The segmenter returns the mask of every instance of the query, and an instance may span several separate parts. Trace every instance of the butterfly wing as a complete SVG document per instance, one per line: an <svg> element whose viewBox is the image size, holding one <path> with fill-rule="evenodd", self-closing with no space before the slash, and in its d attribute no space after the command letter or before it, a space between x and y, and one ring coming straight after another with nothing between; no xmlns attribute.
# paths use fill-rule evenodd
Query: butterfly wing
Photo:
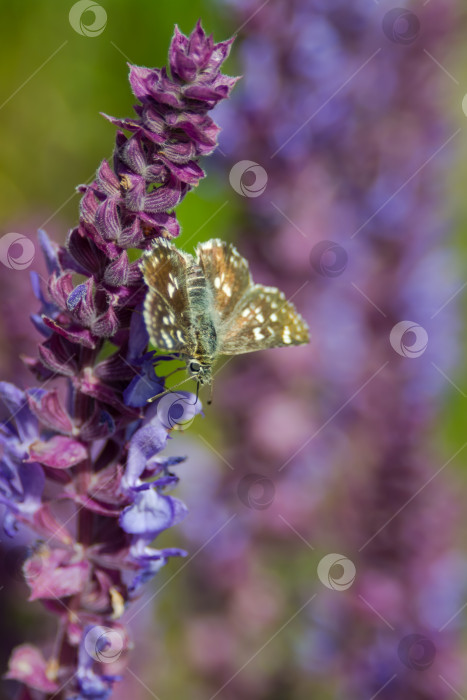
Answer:
<svg viewBox="0 0 467 700"><path fill-rule="evenodd" d="M192 257L182 252L165 239L156 239L151 247L143 256L141 266L144 278L148 288L144 304L144 319L152 344L157 348L172 352L183 352L189 354L193 347L192 326L190 308L187 287L187 269L193 261Z"/></svg>
<svg viewBox="0 0 467 700"><path fill-rule="evenodd" d="M276 288L259 285L252 285L238 303L234 313L221 328L219 348L219 354L234 355L276 347L305 344L309 343L309 331L306 323L296 310L293 304L285 299L285 295Z"/></svg>
<svg viewBox="0 0 467 700"><path fill-rule="evenodd" d="M252 284L248 263L238 252L234 246L219 239L213 239L207 242L199 244L196 249L197 263L200 267L211 291L211 296L218 321L221 324L229 318L240 300Z"/></svg>

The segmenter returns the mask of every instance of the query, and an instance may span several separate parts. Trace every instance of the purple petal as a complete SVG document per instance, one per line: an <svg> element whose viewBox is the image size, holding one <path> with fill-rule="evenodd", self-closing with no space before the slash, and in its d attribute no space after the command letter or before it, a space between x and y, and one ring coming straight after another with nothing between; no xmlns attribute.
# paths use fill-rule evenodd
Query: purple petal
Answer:
<svg viewBox="0 0 467 700"><path fill-rule="evenodd" d="M85 446L81 443L69 437L56 435L47 441L37 441L31 444L29 450L30 460L57 469L66 469L79 463L88 457L88 452Z"/></svg>
<svg viewBox="0 0 467 700"><path fill-rule="evenodd" d="M189 38L188 54L196 63L199 70L203 70L206 66L213 51L213 41L212 36L207 36L202 28L200 20L199 19L194 29Z"/></svg>
<svg viewBox="0 0 467 700"><path fill-rule="evenodd" d="M103 237L108 240L117 240L122 230L118 207L118 200L109 198L104 201L96 210L95 223L96 227Z"/></svg>
<svg viewBox="0 0 467 700"><path fill-rule="evenodd" d="M132 221L130 226L126 226L121 233L118 240L119 245L123 248L139 247L142 242L146 243L145 239L138 216L135 216Z"/></svg>
<svg viewBox="0 0 467 700"><path fill-rule="evenodd" d="M95 244L88 236L83 236L83 228L75 228L70 231L67 238L66 249L61 248L60 255L60 260L64 269L71 269L87 276L90 274L100 277L106 263L106 256Z"/></svg>
<svg viewBox="0 0 467 700"><path fill-rule="evenodd" d="M190 161L182 164L173 162L167 158L161 155L160 157L174 176L181 181L193 185L197 185L200 179L204 178L205 174L201 167L194 161Z"/></svg>
<svg viewBox="0 0 467 700"><path fill-rule="evenodd" d="M100 114L107 120L111 123L120 128L132 131L136 131L140 128L140 124L138 120L126 118L121 119L110 116L105 113L101 112Z"/></svg>
<svg viewBox="0 0 467 700"><path fill-rule="evenodd" d="M51 298L60 309L65 309L67 304L67 300L73 288L72 274L68 272L57 276L54 272L50 277L48 281L48 291Z"/></svg>
<svg viewBox="0 0 467 700"><path fill-rule="evenodd" d="M196 146L191 142L183 142L175 143L170 142L165 144L159 155L163 155L174 163L186 163L191 160L196 156Z"/></svg>
<svg viewBox="0 0 467 700"><path fill-rule="evenodd" d="M144 106L142 113L142 120L145 126L151 134L152 140L156 143L161 144L167 141L167 135L166 133L167 129L165 120L161 116L154 108L152 105L149 104Z"/></svg>
<svg viewBox="0 0 467 700"><path fill-rule="evenodd" d="M99 168L97 174L96 184L105 195L112 197L120 197L120 181L111 168L106 160L103 160Z"/></svg>
<svg viewBox="0 0 467 700"><path fill-rule="evenodd" d="M119 321L113 306L109 306L108 310L93 323L91 329L94 335L103 338L110 338L115 335L119 327Z"/></svg>
<svg viewBox="0 0 467 700"><path fill-rule="evenodd" d="M181 200L186 190L183 189L179 180L178 180L172 175L165 185L157 188L144 197L144 204L142 208L148 212L164 212L176 206Z"/></svg>
<svg viewBox="0 0 467 700"><path fill-rule="evenodd" d="M95 216L99 203L94 192L90 187L86 187L86 189L80 203L80 220L84 223L93 224Z"/></svg>
<svg viewBox="0 0 467 700"><path fill-rule="evenodd" d="M9 669L5 677L9 679L13 679L25 684L30 687L47 694L56 692L59 688L58 684L50 679L47 674L47 663L39 650L34 646L25 644L18 647L13 650L9 663Z"/></svg>
<svg viewBox="0 0 467 700"><path fill-rule="evenodd" d="M150 83L156 71L144 67L128 64L130 69L129 79L132 90L135 96L142 101L148 100L148 83Z"/></svg>
<svg viewBox="0 0 467 700"><path fill-rule="evenodd" d="M60 399L56 390L47 391L31 389L27 391L29 406L41 423L51 429L65 434L73 432L73 424L69 415L62 405Z"/></svg>
<svg viewBox="0 0 467 700"><path fill-rule="evenodd" d="M55 374L56 373L63 376L74 377L77 371L76 361L75 363L73 356L68 357L62 357L62 353L59 344L61 340L61 337L53 334L46 344L39 346L38 351L41 361L45 367Z"/></svg>
<svg viewBox="0 0 467 700"><path fill-rule="evenodd" d="M180 225L174 213L169 214L165 213L156 213L140 212L139 217L140 219L154 229L154 235L161 234L159 233L165 234L171 237L175 237L179 235L180 231Z"/></svg>
<svg viewBox="0 0 467 700"><path fill-rule="evenodd" d="M108 285L117 287L121 285L126 285L128 281L129 270L130 266L129 265L128 255L124 250L119 258L108 265L105 271L104 280Z"/></svg>
<svg viewBox="0 0 467 700"><path fill-rule="evenodd" d="M139 136L133 136L127 140L121 151L121 156L123 160L129 167L133 171L137 173L143 174L147 166L146 157Z"/></svg>
<svg viewBox="0 0 467 700"><path fill-rule="evenodd" d="M92 349L96 348L96 342L89 330L78 327L72 327L65 329L52 319L44 316L43 320L46 326L57 333L72 344L79 344L85 347ZM61 371L60 373L65 373L72 377L75 373L73 371L69 372ZM41 346L38 352L42 355L41 351L45 346ZM63 368L65 371L65 366Z"/></svg>
<svg viewBox="0 0 467 700"><path fill-rule="evenodd" d="M31 590L29 600L62 598L82 591L89 577L91 566L87 560L76 563L62 566L58 564L62 559L62 550L53 550L51 554L35 554L25 563L24 570L26 579Z"/></svg>

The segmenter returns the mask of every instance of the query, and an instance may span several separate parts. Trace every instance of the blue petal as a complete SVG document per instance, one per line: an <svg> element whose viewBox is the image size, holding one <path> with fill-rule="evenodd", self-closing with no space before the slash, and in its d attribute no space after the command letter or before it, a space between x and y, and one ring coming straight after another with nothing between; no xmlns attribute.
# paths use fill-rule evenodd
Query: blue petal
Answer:
<svg viewBox="0 0 467 700"><path fill-rule="evenodd" d="M168 437L168 433L160 421L157 412L157 406L149 408L147 415L149 421L135 432L130 442L126 469L122 484L125 489L134 486L146 467L147 462L165 447Z"/></svg>
<svg viewBox="0 0 467 700"><path fill-rule="evenodd" d="M38 420L30 410L28 406L26 393L21 390L13 384L6 382L0 382L0 398L6 405L10 412L12 418L14 419L21 441L29 442L38 437Z"/></svg>
<svg viewBox="0 0 467 700"><path fill-rule="evenodd" d="M139 588L155 576L158 572L167 562L164 558L150 560L145 566L133 579L132 583L129 587L130 592L133 593Z"/></svg>
<svg viewBox="0 0 467 700"><path fill-rule="evenodd" d="M45 299L41 289L40 278L37 272L31 270L30 275L30 280L34 295L39 302L44 303Z"/></svg>
<svg viewBox="0 0 467 700"><path fill-rule="evenodd" d="M130 323L129 344L127 359L132 365L139 357L141 357L146 349L149 342L149 338L142 313L142 305L139 306L132 315Z"/></svg>
<svg viewBox="0 0 467 700"><path fill-rule="evenodd" d="M120 517L120 525L128 534L145 535L155 535L164 530L181 521L188 511L186 507L180 500L164 495L153 489L135 492L135 499L133 504L124 510Z"/></svg>
<svg viewBox="0 0 467 700"><path fill-rule="evenodd" d="M51 336L53 332L51 329L46 326L42 319L40 315L36 314L32 314L30 318L37 331L42 335L47 338Z"/></svg>
<svg viewBox="0 0 467 700"><path fill-rule="evenodd" d="M68 296L66 303L67 307L69 311L73 311L77 305L85 296L87 291L87 287L85 283L76 286Z"/></svg>
<svg viewBox="0 0 467 700"><path fill-rule="evenodd" d="M16 519L15 515L11 510L7 510L4 516L3 525L4 532L10 537L13 538L16 536L18 528Z"/></svg>
<svg viewBox="0 0 467 700"><path fill-rule="evenodd" d="M47 299L42 290L41 281L37 272L33 271L30 274L31 285L35 296L41 304L41 307L39 313L30 315L30 317L33 323L39 332L47 338L53 333L44 323L42 319L42 315L45 315L54 319L59 310L58 307Z"/></svg>
<svg viewBox="0 0 467 700"><path fill-rule="evenodd" d="M41 504L41 499L45 483L45 475L41 466L35 462L29 462L18 465L18 471L22 486L24 495L22 503L26 511L32 512L38 508Z"/></svg>
<svg viewBox="0 0 467 700"><path fill-rule="evenodd" d="M99 425L106 425L108 428L110 434L113 434L115 431L115 422L111 415L106 411L102 410L99 415Z"/></svg>
<svg viewBox="0 0 467 700"><path fill-rule="evenodd" d="M132 593L149 580L154 577L161 568L166 564L169 557L176 556L187 556L187 551L176 548L170 548L162 550L155 550L144 545L144 540L137 541L132 547L132 552L133 558L142 568L134 578L129 588ZM137 552L141 545L142 545L141 553Z"/></svg>
<svg viewBox="0 0 467 700"><path fill-rule="evenodd" d="M124 402L127 406L138 407L142 407L146 405L148 400L161 393L164 389L164 380L156 375L153 362L153 353L148 353L143 360L141 370L138 375L134 377L123 393Z"/></svg>
<svg viewBox="0 0 467 700"><path fill-rule="evenodd" d="M50 240L47 234L43 229L38 229L38 235L39 243L45 259L48 272L52 274L53 272L60 273L60 268L58 260L57 249L54 245Z"/></svg>

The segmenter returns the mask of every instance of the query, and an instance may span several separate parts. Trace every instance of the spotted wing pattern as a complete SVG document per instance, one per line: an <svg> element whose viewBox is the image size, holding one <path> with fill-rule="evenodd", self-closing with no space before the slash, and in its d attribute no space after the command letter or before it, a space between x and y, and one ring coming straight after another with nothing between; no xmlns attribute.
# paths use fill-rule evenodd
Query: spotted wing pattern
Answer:
<svg viewBox="0 0 467 700"><path fill-rule="evenodd" d="M203 273L210 289L217 320L221 323L231 316L240 300L252 284L248 263L238 252L234 246L219 239L214 239L204 243L199 244L196 250L197 262Z"/></svg>
<svg viewBox="0 0 467 700"><path fill-rule="evenodd" d="M266 287L262 285L252 285L238 302L233 314L222 324L220 331L219 354L234 355L276 347L305 344L309 343L309 332L308 327L291 302L287 301L284 294L274 287Z"/></svg>
<svg viewBox="0 0 467 700"><path fill-rule="evenodd" d="M181 352L190 354L194 345L194 334L187 288L187 270L193 263L193 258L179 250L168 241L164 239L156 239L151 247L143 256L141 266L145 281L149 288L144 302L144 318L151 342L157 348L172 352Z"/></svg>

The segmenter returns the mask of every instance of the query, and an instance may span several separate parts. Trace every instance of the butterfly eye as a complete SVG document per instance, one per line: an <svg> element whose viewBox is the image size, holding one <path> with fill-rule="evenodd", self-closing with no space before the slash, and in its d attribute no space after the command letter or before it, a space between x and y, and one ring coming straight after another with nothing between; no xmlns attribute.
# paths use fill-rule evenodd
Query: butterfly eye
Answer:
<svg viewBox="0 0 467 700"><path fill-rule="evenodd" d="M196 373L200 371L201 367L201 365L197 362L191 362L190 365L190 371Z"/></svg>

